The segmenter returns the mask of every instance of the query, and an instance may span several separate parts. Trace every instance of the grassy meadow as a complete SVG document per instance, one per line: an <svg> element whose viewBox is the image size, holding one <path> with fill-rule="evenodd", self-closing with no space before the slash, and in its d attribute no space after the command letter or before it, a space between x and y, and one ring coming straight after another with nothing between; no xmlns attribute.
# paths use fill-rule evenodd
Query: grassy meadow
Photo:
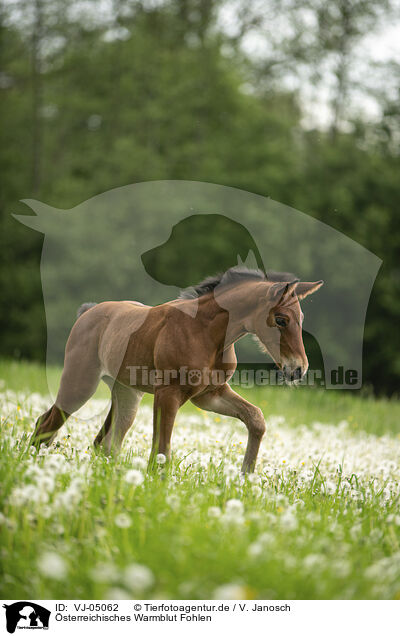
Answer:
<svg viewBox="0 0 400 636"><path fill-rule="evenodd" d="M200 599L220 598L275 599L400 599L400 404L397 400L374 399L371 395L306 388L274 387L241 390L245 397L262 407L268 424L254 475L244 478L239 474L246 441L246 429L242 423L186 405L179 413L173 436L173 463L167 467L160 456L157 470L149 475L145 470L151 442L151 398L146 396L116 460L93 453L92 443L107 410L108 393L105 387L62 428L50 449L41 448L38 453L27 445L36 417L50 405L45 369L37 364L0 361L1 449L0 476L0 563L0 596L5 599L75 598L102 599L147 598ZM60 369L49 369L50 386L57 385Z"/></svg>

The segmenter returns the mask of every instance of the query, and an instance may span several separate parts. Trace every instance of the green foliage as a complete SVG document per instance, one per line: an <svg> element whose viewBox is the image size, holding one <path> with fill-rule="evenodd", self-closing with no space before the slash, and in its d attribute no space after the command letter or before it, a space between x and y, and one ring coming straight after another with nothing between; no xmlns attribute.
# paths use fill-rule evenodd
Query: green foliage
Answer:
<svg viewBox="0 0 400 636"><path fill-rule="evenodd" d="M400 236L396 217L400 192L399 157L394 139L399 114L395 103L389 102L384 126L356 121L347 133L335 128L335 134L303 130L299 96L265 74L258 87L252 61L246 60L215 21L219 2L166 2L153 9L137 2L129 15L117 17L113 27L123 29L124 37L109 40L106 25L66 16L65 3L44 1L30 5L34 17L28 13L16 29L4 6L0 15L2 62L2 115L7 124L1 128L0 163L3 185L0 197L1 249L0 283L2 306L0 317L1 349L2 355L43 359L45 354L45 325L40 286L39 263L42 237L14 221L9 214L26 210L18 200L33 197L60 208L69 208L96 194L125 184L158 179L186 179L219 183L263 194L313 215L352 237L384 260L369 306L365 335L364 379L378 390L395 391L400 373L396 349L399 333L395 325L400 313L399 277L397 259ZM332 12L319 15L322 34L319 45L329 53L338 44L330 42ZM214 264L230 243L232 234L222 232L210 238ZM366 3L358 3L367 17L375 14ZM184 269L183 263L168 262L171 269ZM318 13L319 3L308 3ZM296 63L296 52L292 50L292 62Z"/></svg>

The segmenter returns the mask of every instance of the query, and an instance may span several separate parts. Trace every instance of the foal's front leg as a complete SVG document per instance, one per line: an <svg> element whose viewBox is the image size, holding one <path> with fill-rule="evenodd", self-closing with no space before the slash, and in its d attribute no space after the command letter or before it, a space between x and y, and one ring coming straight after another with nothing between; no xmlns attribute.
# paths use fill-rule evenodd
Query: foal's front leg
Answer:
<svg viewBox="0 0 400 636"><path fill-rule="evenodd" d="M153 436L152 447L149 462L149 468L153 468L157 454L164 454L169 461L171 453L171 448L170 443L176 414L181 405L188 399L183 395L181 389L177 387L169 385L170 386L156 387L154 395L153 422Z"/></svg>
<svg viewBox="0 0 400 636"><path fill-rule="evenodd" d="M192 402L197 406L206 410L237 418L243 421L248 430L248 441L242 468L242 473L252 472L254 469L261 441L266 429L263 413L260 409L243 398L233 390L227 383L216 389L203 394L203 395L192 398Z"/></svg>

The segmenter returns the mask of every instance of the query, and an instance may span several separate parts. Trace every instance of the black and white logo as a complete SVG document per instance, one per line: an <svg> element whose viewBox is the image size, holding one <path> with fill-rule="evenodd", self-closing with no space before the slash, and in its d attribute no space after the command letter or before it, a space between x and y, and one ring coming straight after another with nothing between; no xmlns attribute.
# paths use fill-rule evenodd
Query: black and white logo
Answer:
<svg viewBox="0 0 400 636"><path fill-rule="evenodd" d="M6 611L6 626L9 633L13 634L17 628L20 629L48 629L49 619L51 612L45 608L31 601L19 601L9 605L4 604L3 606Z"/></svg>

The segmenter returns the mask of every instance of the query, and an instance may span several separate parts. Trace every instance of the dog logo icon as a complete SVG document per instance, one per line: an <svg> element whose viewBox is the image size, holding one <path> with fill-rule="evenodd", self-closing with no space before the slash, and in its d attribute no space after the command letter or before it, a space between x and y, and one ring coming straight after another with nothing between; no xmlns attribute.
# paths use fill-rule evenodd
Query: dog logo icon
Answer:
<svg viewBox="0 0 400 636"><path fill-rule="evenodd" d="M6 627L8 632L12 634L15 632L16 628L21 629L48 629L49 619L51 612L45 608L37 604L30 601L21 601L8 605L4 604L3 606L6 611Z"/></svg>

